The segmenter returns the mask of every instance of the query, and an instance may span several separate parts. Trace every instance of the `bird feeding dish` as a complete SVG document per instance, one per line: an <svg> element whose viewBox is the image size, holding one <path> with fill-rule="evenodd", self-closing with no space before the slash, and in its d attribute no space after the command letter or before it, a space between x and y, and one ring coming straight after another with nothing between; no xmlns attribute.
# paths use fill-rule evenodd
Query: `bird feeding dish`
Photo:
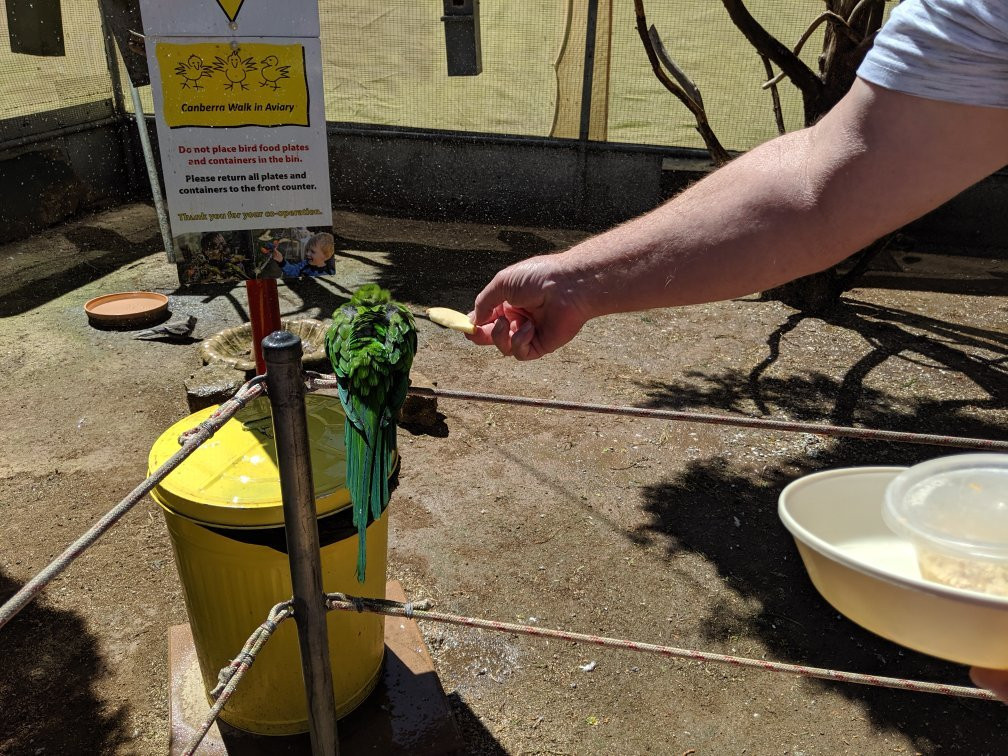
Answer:
<svg viewBox="0 0 1008 756"><path fill-rule="evenodd" d="M200 344L199 351L204 364L222 364L231 368L247 372L255 371L256 367L253 349L251 324L246 323L239 326L226 329L205 340ZM304 319L281 319L281 328L297 335L301 340L304 353L303 362L307 367L331 370L325 350L325 336L328 326L327 322L306 318Z"/></svg>
<svg viewBox="0 0 1008 756"><path fill-rule="evenodd" d="M133 291L102 295L89 300L83 305L91 326L109 328L132 328L145 326L155 323L166 313L169 301L167 296L152 292Z"/></svg>
<svg viewBox="0 0 1008 756"><path fill-rule="evenodd" d="M866 629L909 648L953 662L997 669L1008 669L1008 598L943 584L922 577L914 544L904 535L894 532L883 519L883 503L888 485L907 468L895 467L869 467L831 470L808 475L789 484L780 494L778 514L793 537L810 578L821 595L838 611Z"/></svg>

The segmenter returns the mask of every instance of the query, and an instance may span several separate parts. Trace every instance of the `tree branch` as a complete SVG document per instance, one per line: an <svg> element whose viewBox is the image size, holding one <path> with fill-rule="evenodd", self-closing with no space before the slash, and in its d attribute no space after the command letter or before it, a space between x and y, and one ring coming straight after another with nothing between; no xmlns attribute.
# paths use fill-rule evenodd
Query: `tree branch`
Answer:
<svg viewBox="0 0 1008 756"><path fill-rule="evenodd" d="M649 36L659 60L672 74L681 88L689 95L698 108L705 109L701 94L695 84L670 56L665 47L655 26L651 25L649 29Z"/></svg>
<svg viewBox="0 0 1008 756"><path fill-rule="evenodd" d="M655 75L665 88L678 98L692 113L697 123L696 128L716 165L721 166L730 161L730 156L719 140L709 124L699 91L695 85L666 52L658 34L653 26L649 32L642 0L634 0L636 27ZM669 69L677 79L681 76L690 91L681 84L673 81L663 67L653 40L656 40L665 58L671 63Z"/></svg>
<svg viewBox="0 0 1008 756"><path fill-rule="evenodd" d="M780 99L775 79L770 61L766 56L761 54L760 57L763 63L767 75L770 80L768 83L771 94L776 125L779 135L785 134L785 127ZM768 88L765 84L763 88Z"/></svg>
<svg viewBox="0 0 1008 756"><path fill-rule="evenodd" d="M825 11L807 27L792 49L793 53L798 56L804 45L818 26L828 20L833 22L837 28L856 44L862 41L860 37L848 24L842 17L831 11ZM778 83L787 75L782 72L765 83L760 87L766 89Z"/></svg>
<svg viewBox="0 0 1008 756"><path fill-rule="evenodd" d="M858 13L863 9L874 4L874 9L880 9L884 3L880 3L879 0L860 0L852 9L848 15L847 20L847 24L852 25Z"/></svg>
<svg viewBox="0 0 1008 756"><path fill-rule="evenodd" d="M771 60L798 88L802 93L807 115L815 110L815 103L820 96L823 88L822 80L795 54L763 28L749 12L741 0L721 0L731 20L758 52Z"/></svg>

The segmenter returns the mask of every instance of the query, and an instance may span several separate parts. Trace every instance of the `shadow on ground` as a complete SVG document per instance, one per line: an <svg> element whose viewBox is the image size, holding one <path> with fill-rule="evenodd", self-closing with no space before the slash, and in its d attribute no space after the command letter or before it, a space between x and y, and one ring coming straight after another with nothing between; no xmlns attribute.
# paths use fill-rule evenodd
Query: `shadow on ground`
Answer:
<svg viewBox="0 0 1008 756"><path fill-rule="evenodd" d="M693 463L682 474L642 492L650 524L629 536L638 543L663 545L669 557L686 551L700 554L717 569L728 587L762 607L754 615L739 616L725 604L707 618L708 640L717 642L741 633L758 636L769 650L770 658L832 669L970 685L965 668L907 650L866 631L837 614L813 588L791 538L777 518L777 498L782 488L796 477L822 469L867 465L908 465L961 450L946 447L831 439L818 446L814 456L800 454L764 465L747 454L726 449L724 457ZM858 332L873 348L839 381L819 374L775 380L762 375L779 355L781 335L796 326L800 316L793 317L768 339L768 358L752 370L693 376L691 383L648 383L649 406L671 409L741 410L755 402L767 415L814 422L1005 440L1005 427L976 418L976 410L1004 410L1008 404L1008 378L1003 357L984 361L970 354L979 346L989 353L1008 353L1008 336L1001 332L965 328L899 311L851 302L829 322ZM1005 753L1008 748L1008 728L1003 707L998 704L839 683L815 681L861 703L877 729L898 729L912 739L919 752ZM864 385L870 370L889 359L919 360L960 374L985 392L985 398L944 400L898 396ZM921 337L903 328L908 324L927 334Z"/></svg>
<svg viewBox="0 0 1008 756"><path fill-rule="evenodd" d="M81 617L74 612L52 609L41 596L15 616L0 632L0 702L0 753L51 754L87 753L97 754L127 751L130 739L125 730L128 707L108 704L96 695L95 686L109 672L95 639L87 630ZM0 603L10 598L21 586L0 571Z"/></svg>
<svg viewBox="0 0 1008 756"><path fill-rule="evenodd" d="M378 266L376 282L390 290L395 298L427 306L439 305L467 312L472 308L474 297L493 277L498 270L520 260L554 250L552 243L532 232L504 229L496 237L507 246L508 250L477 248L446 248L428 244L407 241L383 242L370 242L350 240L337 236L336 242L339 256L355 258L353 250L365 252L381 252L386 254L388 261ZM373 266L374 260L357 257L362 261Z"/></svg>
<svg viewBox="0 0 1008 756"><path fill-rule="evenodd" d="M465 753L471 756L507 756L507 752L496 738L484 725L479 718L459 696L457 692L447 695L449 704L451 708L465 748Z"/></svg>
<svg viewBox="0 0 1008 756"><path fill-rule="evenodd" d="M512 249L508 251L484 249L475 244L472 248L444 247L411 241L373 242L347 239L336 235L337 259L362 263L372 270L374 282L389 290L395 299L415 304L414 314L422 317L426 306L440 305L467 312L471 309L475 295L499 269L531 255L545 253L553 248L550 242L531 232L502 230L497 237ZM337 275L319 278L284 279L282 285L301 301L295 308L284 307L284 316L315 315L325 318L352 296L353 289L342 284L337 261ZM188 306L193 314L200 315L200 305L209 305L218 299L225 299L242 321L249 321L248 298L241 284L202 284L176 288L173 294L190 296L196 301ZM386 261L377 261L368 253L383 253Z"/></svg>
<svg viewBox="0 0 1008 756"><path fill-rule="evenodd" d="M57 264L44 276L24 280L18 287L7 293L0 300L0 317L8 317L25 312L140 260L162 247L161 238L157 233L139 242L133 242L113 230L95 226L77 225L67 228L62 234L77 247L77 253L66 266Z"/></svg>

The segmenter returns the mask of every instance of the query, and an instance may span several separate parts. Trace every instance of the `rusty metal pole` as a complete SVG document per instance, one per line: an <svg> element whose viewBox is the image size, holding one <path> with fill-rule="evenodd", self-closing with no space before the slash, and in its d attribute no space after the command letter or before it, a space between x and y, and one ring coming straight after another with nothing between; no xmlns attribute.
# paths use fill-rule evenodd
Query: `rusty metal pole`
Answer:
<svg viewBox="0 0 1008 756"><path fill-rule="evenodd" d="M294 617L297 626L308 709L309 726L313 756L333 756L338 753L337 727L327 631L327 617L322 582L318 534L305 405L305 387L302 366L302 343L296 335L280 329L263 338L262 349L266 365L266 381L272 412L293 594Z"/></svg>
<svg viewBox="0 0 1008 756"><path fill-rule="evenodd" d="M245 283L248 301L248 309L253 341L253 353L256 365L256 372L261 375L267 371L262 351L262 342L266 336L281 329L282 325L278 295L277 279L268 278L266 279L247 279Z"/></svg>

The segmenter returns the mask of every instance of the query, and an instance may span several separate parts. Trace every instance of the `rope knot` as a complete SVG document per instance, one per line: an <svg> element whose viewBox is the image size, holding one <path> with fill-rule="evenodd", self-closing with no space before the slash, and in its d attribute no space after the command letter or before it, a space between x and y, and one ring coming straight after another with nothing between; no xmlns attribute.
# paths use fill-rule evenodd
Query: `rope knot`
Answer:
<svg viewBox="0 0 1008 756"><path fill-rule="evenodd" d="M223 692L226 687L231 681L238 670L239 664L237 658L227 666L221 669L218 674L218 684L208 693L215 702Z"/></svg>

